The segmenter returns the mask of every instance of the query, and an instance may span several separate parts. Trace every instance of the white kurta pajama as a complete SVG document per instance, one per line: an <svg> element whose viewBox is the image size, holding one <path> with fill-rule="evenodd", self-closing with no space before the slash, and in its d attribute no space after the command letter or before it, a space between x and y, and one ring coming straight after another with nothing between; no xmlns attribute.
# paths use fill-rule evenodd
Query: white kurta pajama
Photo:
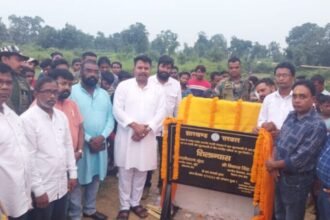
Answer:
<svg viewBox="0 0 330 220"><path fill-rule="evenodd" d="M121 209L129 209L129 206L134 206L138 205L136 201L140 201L147 171L157 169L157 150L156 133L160 128L166 113L165 98L165 94L162 88L149 82L144 88L139 88L135 78L120 83L116 90L114 98L113 113L118 123L118 126L115 141L115 163L119 168L119 188L121 205ZM147 136L138 142L133 141L131 137L134 133L133 129L127 126L133 122L148 125L151 129ZM134 179L135 175L139 176L139 182ZM134 190L131 188L134 184ZM129 182L132 184L127 184Z"/></svg>

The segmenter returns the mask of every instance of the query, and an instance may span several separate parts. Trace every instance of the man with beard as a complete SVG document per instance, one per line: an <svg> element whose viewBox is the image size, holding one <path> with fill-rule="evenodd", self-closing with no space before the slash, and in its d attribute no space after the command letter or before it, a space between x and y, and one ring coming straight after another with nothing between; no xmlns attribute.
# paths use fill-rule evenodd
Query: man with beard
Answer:
<svg viewBox="0 0 330 220"><path fill-rule="evenodd" d="M0 49L0 61L5 64L11 67L13 71L13 89L10 100L8 101L8 105L19 115L23 113L24 111L28 109L32 101L32 93L29 85L25 79L25 77L21 75L21 71L23 62L29 59L29 57L24 56L16 45L10 45L4 47Z"/></svg>
<svg viewBox="0 0 330 220"><path fill-rule="evenodd" d="M276 87L274 81L270 78L263 78L257 82L255 87L255 91L258 95L258 102L264 103L263 102L266 96L272 93L276 90Z"/></svg>
<svg viewBox="0 0 330 220"><path fill-rule="evenodd" d="M171 77L171 72L174 65L174 60L170 57L166 55L162 55L158 60L157 73L149 78L150 83L154 84L158 86L162 87L165 94L166 102L166 113L165 117L176 117L179 105L182 100L180 83L176 80ZM148 174L145 186L145 190L144 192L143 199L147 199L151 185L152 171L149 171ZM158 147L160 154L161 159L162 145L162 133L160 129L156 134L157 136ZM162 186L161 185L161 180L159 177L158 187Z"/></svg>
<svg viewBox="0 0 330 220"><path fill-rule="evenodd" d="M71 204L69 212L70 219L81 219L81 213L83 212L83 216L95 219L107 219L107 216L97 211L96 210L96 198L100 182L106 177L107 171L107 151L105 143L106 139L112 131L114 127L114 122L112 112L112 107L108 93L99 87L98 83L99 79L99 70L95 61L91 60L88 60L82 63L80 75L81 75L81 82L73 86L72 89L71 99L77 103L84 120L83 124L85 132L84 139L85 140L83 148L84 155L78 162L78 179L81 187L76 188L71 194ZM80 198L82 197L82 188L84 188L84 199ZM84 201L83 211L82 209L81 204L82 200Z"/></svg>
<svg viewBox="0 0 330 220"><path fill-rule="evenodd" d="M3 213L9 216L9 220L26 220L28 211L31 207L31 174L32 168L30 165L31 158L27 150L27 143L22 126L22 122L15 112L8 107L6 103L10 97L13 85L12 72L11 68L7 64L0 63L0 135L1 133L0 142L0 147L1 151L0 156L0 179L1 183L0 194L0 220Z"/></svg>
<svg viewBox="0 0 330 220"><path fill-rule="evenodd" d="M38 81L35 87L36 104L21 115L25 135L28 141L27 147L31 155L31 161L33 169L32 173L33 178L37 180L32 186L34 208L30 214L30 219L37 220L49 220L53 219L62 220L66 220L67 192L72 190L76 186L77 171L68 122L67 118L64 113L54 108L58 94L58 85L51 77L45 77Z"/></svg>
<svg viewBox="0 0 330 220"><path fill-rule="evenodd" d="M73 82L74 78L71 72L67 70L61 69L55 69L51 71L49 76L53 78L57 82L58 86L59 93L56 104L55 103L55 108L63 112L67 117L69 122L69 126L73 143L73 147L76 161L77 161L82 157L84 140L83 119L76 103L70 99L68 99L71 93L71 89Z"/></svg>
<svg viewBox="0 0 330 220"><path fill-rule="evenodd" d="M166 111L170 110L166 108L165 99L165 94L163 88L148 80L151 68L151 59L143 54L134 59L134 72L135 78L126 80L120 83L116 90L114 98L114 114L118 124L115 140L115 163L118 167L119 171L119 187L120 209L117 218L119 220L128 220L130 209L141 218L146 218L148 214L147 210L140 205L143 189L148 171L153 170L157 168L157 146L156 137L161 127Z"/></svg>

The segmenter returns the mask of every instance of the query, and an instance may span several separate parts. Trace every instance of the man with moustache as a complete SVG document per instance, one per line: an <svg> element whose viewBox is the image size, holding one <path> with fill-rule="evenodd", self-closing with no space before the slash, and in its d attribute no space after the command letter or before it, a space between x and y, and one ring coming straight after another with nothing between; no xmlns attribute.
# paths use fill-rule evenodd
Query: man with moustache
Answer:
<svg viewBox="0 0 330 220"><path fill-rule="evenodd" d="M274 81L270 78L263 78L257 82L255 87L255 91L258 95L258 102L264 103L263 102L266 96L272 93L276 90L276 87Z"/></svg>
<svg viewBox="0 0 330 220"><path fill-rule="evenodd" d="M0 63L0 144L1 151L0 156L0 180L1 184L0 193L0 220L1 218L1 214L6 214L10 220L26 220L28 211L31 207L31 187L32 183L31 174L32 168L30 165L30 156L27 150L27 141L24 135L24 131L22 126L22 122L15 112L8 107L6 103L10 97L13 85L12 70L7 64ZM7 213L1 213L1 211L5 211Z"/></svg>
<svg viewBox="0 0 330 220"><path fill-rule="evenodd" d="M32 93L29 85L25 79L25 77L21 75L21 71L23 62L29 59L29 57L23 55L18 47L14 45L8 45L0 48L0 60L1 62L10 66L13 71L13 89L10 100L8 102L9 107L13 109L18 115L22 114L26 110L27 110L32 102Z"/></svg>
<svg viewBox="0 0 330 220"><path fill-rule="evenodd" d="M147 211L140 203L147 174L148 171L153 170L157 168L157 147L156 136L161 128L162 122L168 110L165 103L165 94L163 88L148 80L151 68L151 59L143 54L134 59L134 71L135 78L126 80L120 83L116 90L114 98L114 114L118 124L115 140L115 163L118 167L119 171L119 187L120 209L116 220L128 220L130 210L134 212L139 218L145 218L149 215Z"/></svg>
<svg viewBox="0 0 330 220"><path fill-rule="evenodd" d="M31 155L31 161L33 169L32 176L36 181L32 186L34 208L31 212L29 218L35 220L49 220L53 219L62 220L66 220L67 192L73 189L76 185L77 171L68 122L67 118L64 113L54 108L58 94L58 86L55 80L49 77L45 77L38 81L35 87L36 104L23 113L21 117L23 124L25 135L28 141L27 147Z"/></svg>
<svg viewBox="0 0 330 220"><path fill-rule="evenodd" d="M180 83L178 81L171 77L171 72L174 65L174 60L170 56L164 55L158 59L157 73L149 78L149 82L161 87L162 87L165 94L166 100L166 113L165 117L176 117L177 115L178 108L182 98L181 91ZM145 187L143 198L144 200L148 197L150 186L151 188L152 171L149 171L146 182ZM157 136L158 147L160 154L161 159L162 145L162 133L160 129L156 134ZM161 185L161 180L159 177L158 187L162 186Z"/></svg>
<svg viewBox="0 0 330 220"><path fill-rule="evenodd" d="M81 219L81 214L82 212L84 217L87 217L100 220L108 217L96 210L96 198L99 187L100 181L103 181L107 173L107 151L105 143L106 139L112 131L114 127L114 122L112 112L112 105L108 93L99 87L98 83L99 79L99 70L95 60L88 60L82 63L80 75L81 75L81 82L73 86L72 89L71 99L76 102L84 119L83 125L85 133L84 138L84 144L83 148L84 156L77 162L78 168L78 178L80 186L71 193L71 204L69 212L70 219ZM82 199L82 189L84 189L84 199ZM82 210L81 204L84 200L84 205Z"/></svg>

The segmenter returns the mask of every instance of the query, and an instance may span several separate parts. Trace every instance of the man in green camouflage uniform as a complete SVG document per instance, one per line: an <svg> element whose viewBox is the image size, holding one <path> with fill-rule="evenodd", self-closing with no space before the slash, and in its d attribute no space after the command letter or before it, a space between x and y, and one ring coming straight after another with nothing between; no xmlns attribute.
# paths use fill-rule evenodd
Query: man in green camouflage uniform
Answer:
<svg viewBox="0 0 330 220"><path fill-rule="evenodd" d="M216 88L216 92L217 92L220 99L223 99L235 101L239 99L243 99L245 101L249 101L250 97L251 85L248 80L245 80L241 79L240 66L240 62L239 58L235 57L233 57L228 60L228 66L230 77L221 82Z"/></svg>
<svg viewBox="0 0 330 220"><path fill-rule="evenodd" d="M0 49L0 61L6 64L12 68L13 84L13 88L12 92L11 97L7 104L12 109L19 115L29 108L29 107L32 102L32 93L29 85L26 80L24 76L21 75L22 62L27 60L30 58L23 55L20 51L18 47L13 45L9 45L4 47Z"/></svg>

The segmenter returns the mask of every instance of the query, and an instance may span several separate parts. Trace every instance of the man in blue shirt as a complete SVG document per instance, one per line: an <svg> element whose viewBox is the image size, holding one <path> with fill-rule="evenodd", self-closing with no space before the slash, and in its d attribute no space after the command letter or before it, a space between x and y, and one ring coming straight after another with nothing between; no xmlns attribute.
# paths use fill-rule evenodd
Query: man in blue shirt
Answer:
<svg viewBox="0 0 330 220"><path fill-rule="evenodd" d="M324 123L314 108L313 105L315 98L315 87L311 81L304 80L294 83L293 88L292 103L295 111L290 112L283 125L276 142L275 147L275 158L267 161L266 164L267 170L272 173L277 180L275 192L275 218L278 220L304 220L305 207L307 196L311 189L314 178L316 164L318 156L324 144L326 137L326 128Z"/></svg>
<svg viewBox="0 0 330 220"><path fill-rule="evenodd" d="M317 166L317 173L318 177L321 182L321 188L318 197L317 205L319 217L319 220L327 220L330 216L330 136L329 136L326 144L319 158L319 160Z"/></svg>
<svg viewBox="0 0 330 220"><path fill-rule="evenodd" d="M81 186L75 189L71 194L69 216L73 219L81 219L81 187L85 189L84 197L83 216L95 219L106 219L107 217L101 213L96 211L96 198L99 186L99 182L103 180L106 176L107 168L107 150L105 146L105 140L113 130L114 126L114 121L112 113L112 107L108 93L97 85L99 78L99 71L96 62L92 60L86 60L81 67L81 82L72 87L71 97L77 104L84 119L83 126L84 126L85 134L84 153L82 158L77 162L78 168L78 181Z"/></svg>

